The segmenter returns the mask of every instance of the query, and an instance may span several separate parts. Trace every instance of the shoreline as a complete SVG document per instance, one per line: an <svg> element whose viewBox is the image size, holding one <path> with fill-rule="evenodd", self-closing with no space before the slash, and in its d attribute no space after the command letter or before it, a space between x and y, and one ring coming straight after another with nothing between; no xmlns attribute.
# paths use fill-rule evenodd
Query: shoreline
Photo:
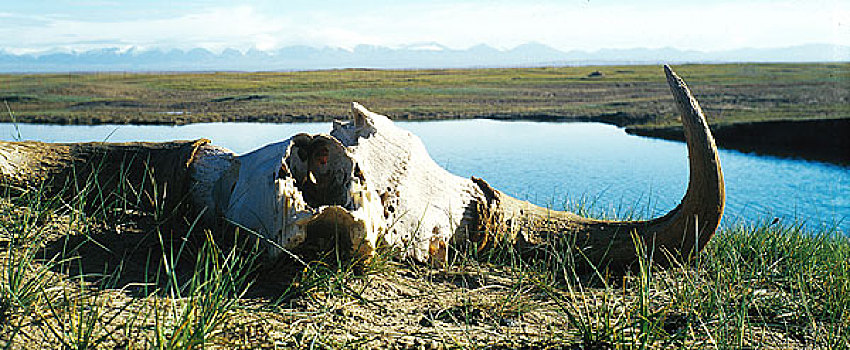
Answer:
<svg viewBox="0 0 850 350"><path fill-rule="evenodd" d="M189 113L182 114L162 114L166 116L173 116L177 118L152 119L147 116L143 118L126 117L122 119L111 117L83 117L69 118L33 115L17 116L11 118L7 115L0 115L0 123L42 124L49 125L153 125L176 126L195 124L226 122L245 123L312 123L329 122L349 119L350 115L273 115L218 117L213 118L193 116ZM482 119L504 121L563 122L599 122L623 128L648 123L658 118L648 115L635 115L623 112L607 112L590 115L573 115L533 113L529 114L472 114L440 116L426 115L400 115L390 116L393 121L412 121L417 122Z"/></svg>
<svg viewBox="0 0 850 350"><path fill-rule="evenodd" d="M764 155L824 162L841 166L850 166L850 118L838 119L780 120L709 125L718 147L736 150L746 153L754 153ZM625 129L628 134L678 141L685 141L681 126L665 126L661 127L645 126L632 126Z"/></svg>
<svg viewBox="0 0 850 350"><path fill-rule="evenodd" d="M783 120L771 120L710 125L718 147L761 155L823 162L846 167L850 166L850 140L845 136L850 134L850 118L833 119ZM482 119L502 121L524 121L558 123L581 122L597 122L624 128L627 134L674 141L684 142L684 135L681 126L628 125L624 122L635 121L624 113L608 113L596 116L574 117L547 115L519 116L503 115L411 118L407 116L393 119L397 121L430 122L436 121ZM54 125L153 125L176 126L222 122L247 123L314 123L331 122L336 119L346 120L349 116L284 116L284 118L271 116L252 118L230 118L212 121L195 121L182 123L155 121L133 120L126 123L103 122L89 123L79 123L77 119L70 122L47 122L37 119L33 120L15 121L19 123Z"/></svg>

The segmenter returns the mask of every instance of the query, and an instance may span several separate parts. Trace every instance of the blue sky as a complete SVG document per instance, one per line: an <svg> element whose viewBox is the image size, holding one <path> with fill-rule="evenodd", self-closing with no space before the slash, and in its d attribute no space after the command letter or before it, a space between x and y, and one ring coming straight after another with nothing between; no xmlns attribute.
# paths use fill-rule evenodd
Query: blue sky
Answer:
<svg viewBox="0 0 850 350"><path fill-rule="evenodd" d="M349 48L362 44L395 47L433 41L459 50L481 43L505 50L527 42L538 42L563 50L594 50L603 48L672 47L683 49L711 51L749 47L781 47L812 43L850 44L850 0L773 1L610 1L588 0L536 1L325 1L221 1L115 1L83 0L7 1L0 8L0 50L16 53L42 52L49 50L85 50L108 47L150 49L190 48L201 47L216 51L226 48L270 50L292 45L326 46Z"/></svg>

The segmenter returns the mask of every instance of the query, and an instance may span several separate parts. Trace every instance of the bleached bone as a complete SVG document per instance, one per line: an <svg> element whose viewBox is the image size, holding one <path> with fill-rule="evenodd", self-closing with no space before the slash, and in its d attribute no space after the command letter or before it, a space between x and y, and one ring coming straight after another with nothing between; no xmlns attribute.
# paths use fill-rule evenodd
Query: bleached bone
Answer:
<svg viewBox="0 0 850 350"><path fill-rule="evenodd" d="M683 81L665 65L665 73L681 114L689 153L690 181L682 203L664 216L647 221L609 221L584 218L568 212L553 211L509 196L490 187L484 180L463 178L450 174L431 159L420 139L393 124L387 117L371 112L355 102L352 106L353 121L335 121L330 135L300 134L241 156L202 140L192 142L111 144L58 144L1 142L0 149L2 180L13 187L28 188L47 180L48 187L58 188L84 175L99 174L101 186L110 187L150 178L148 185L133 192L171 194L170 203L189 202L195 214L203 212L209 220L219 216L268 238L270 256L280 255L285 250L337 249L356 256L369 257L381 243L398 252L400 256L444 265L449 245L469 241L484 249L502 241L531 249L565 238L592 263L623 268L636 260L635 235L648 250L663 250L686 257L702 249L717 229L725 203L724 183L715 145L701 109ZM119 172L121 176L102 176Z"/></svg>

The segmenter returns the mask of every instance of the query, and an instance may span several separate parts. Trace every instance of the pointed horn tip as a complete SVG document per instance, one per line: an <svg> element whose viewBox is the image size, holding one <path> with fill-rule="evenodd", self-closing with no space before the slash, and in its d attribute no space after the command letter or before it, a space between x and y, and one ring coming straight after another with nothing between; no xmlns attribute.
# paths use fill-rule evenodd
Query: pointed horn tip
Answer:
<svg viewBox="0 0 850 350"><path fill-rule="evenodd" d="M357 102L352 102L351 105L351 113L356 116L365 116L368 112L368 110L363 106Z"/></svg>
<svg viewBox="0 0 850 350"><path fill-rule="evenodd" d="M352 102L352 111L359 114L366 115L372 113L371 111L359 103L357 102Z"/></svg>
<svg viewBox="0 0 850 350"><path fill-rule="evenodd" d="M701 125L707 128L708 123L704 114L699 105L699 103L693 95L686 82L673 71L669 65L664 65L664 68L668 83L675 100L681 116L682 123L690 122L697 125Z"/></svg>
<svg viewBox="0 0 850 350"><path fill-rule="evenodd" d="M665 74L669 85L672 87L683 88L688 89L683 79L678 76L672 69L670 66L665 64L664 67Z"/></svg>
<svg viewBox="0 0 850 350"><path fill-rule="evenodd" d="M682 79L673 71L671 66L666 64L663 66L665 74L666 78L667 77L668 81L681 81Z"/></svg>
<svg viewBox="0 0 850 350"><path fill-rule="evenodd" d="M369 116L370 111L363 106L357 102L351 102L351 113L356 126L363 126L370 122L368 120Z"/></svg>

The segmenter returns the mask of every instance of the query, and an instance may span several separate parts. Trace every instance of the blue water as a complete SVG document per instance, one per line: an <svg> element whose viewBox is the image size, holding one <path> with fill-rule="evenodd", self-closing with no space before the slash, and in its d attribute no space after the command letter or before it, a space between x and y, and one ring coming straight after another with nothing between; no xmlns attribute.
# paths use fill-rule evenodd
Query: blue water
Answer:
<svg viewBox="0 0 850 350"><path fill-rule="evenodd" d="M495 187L513 196L558 209L570 209L583 202L609 215L646 217L663 213L676 206L684 193L688 175L685 143L628 135L621 128L599 123L575 123L507 122L487 120L463 120L431 122L398 122L401 126L420 136L434 159L450 171L458 175L482 177ZM720 158L726 181L727 203L724 225L779 218L786 223L801 221L814 228L836 228L850 233L850 168L810 161L785 159L720 150ZM69 126L18 124L0 124L0 139L13 140L19 131L22 138L51 142L107 141L116 142L207 138L238 153L244 153L266 144L287 138L299 132L317 133L330 131L330 123L274 124L252 123L209 123L181 126L135 126L127 125Z"/></svg>

